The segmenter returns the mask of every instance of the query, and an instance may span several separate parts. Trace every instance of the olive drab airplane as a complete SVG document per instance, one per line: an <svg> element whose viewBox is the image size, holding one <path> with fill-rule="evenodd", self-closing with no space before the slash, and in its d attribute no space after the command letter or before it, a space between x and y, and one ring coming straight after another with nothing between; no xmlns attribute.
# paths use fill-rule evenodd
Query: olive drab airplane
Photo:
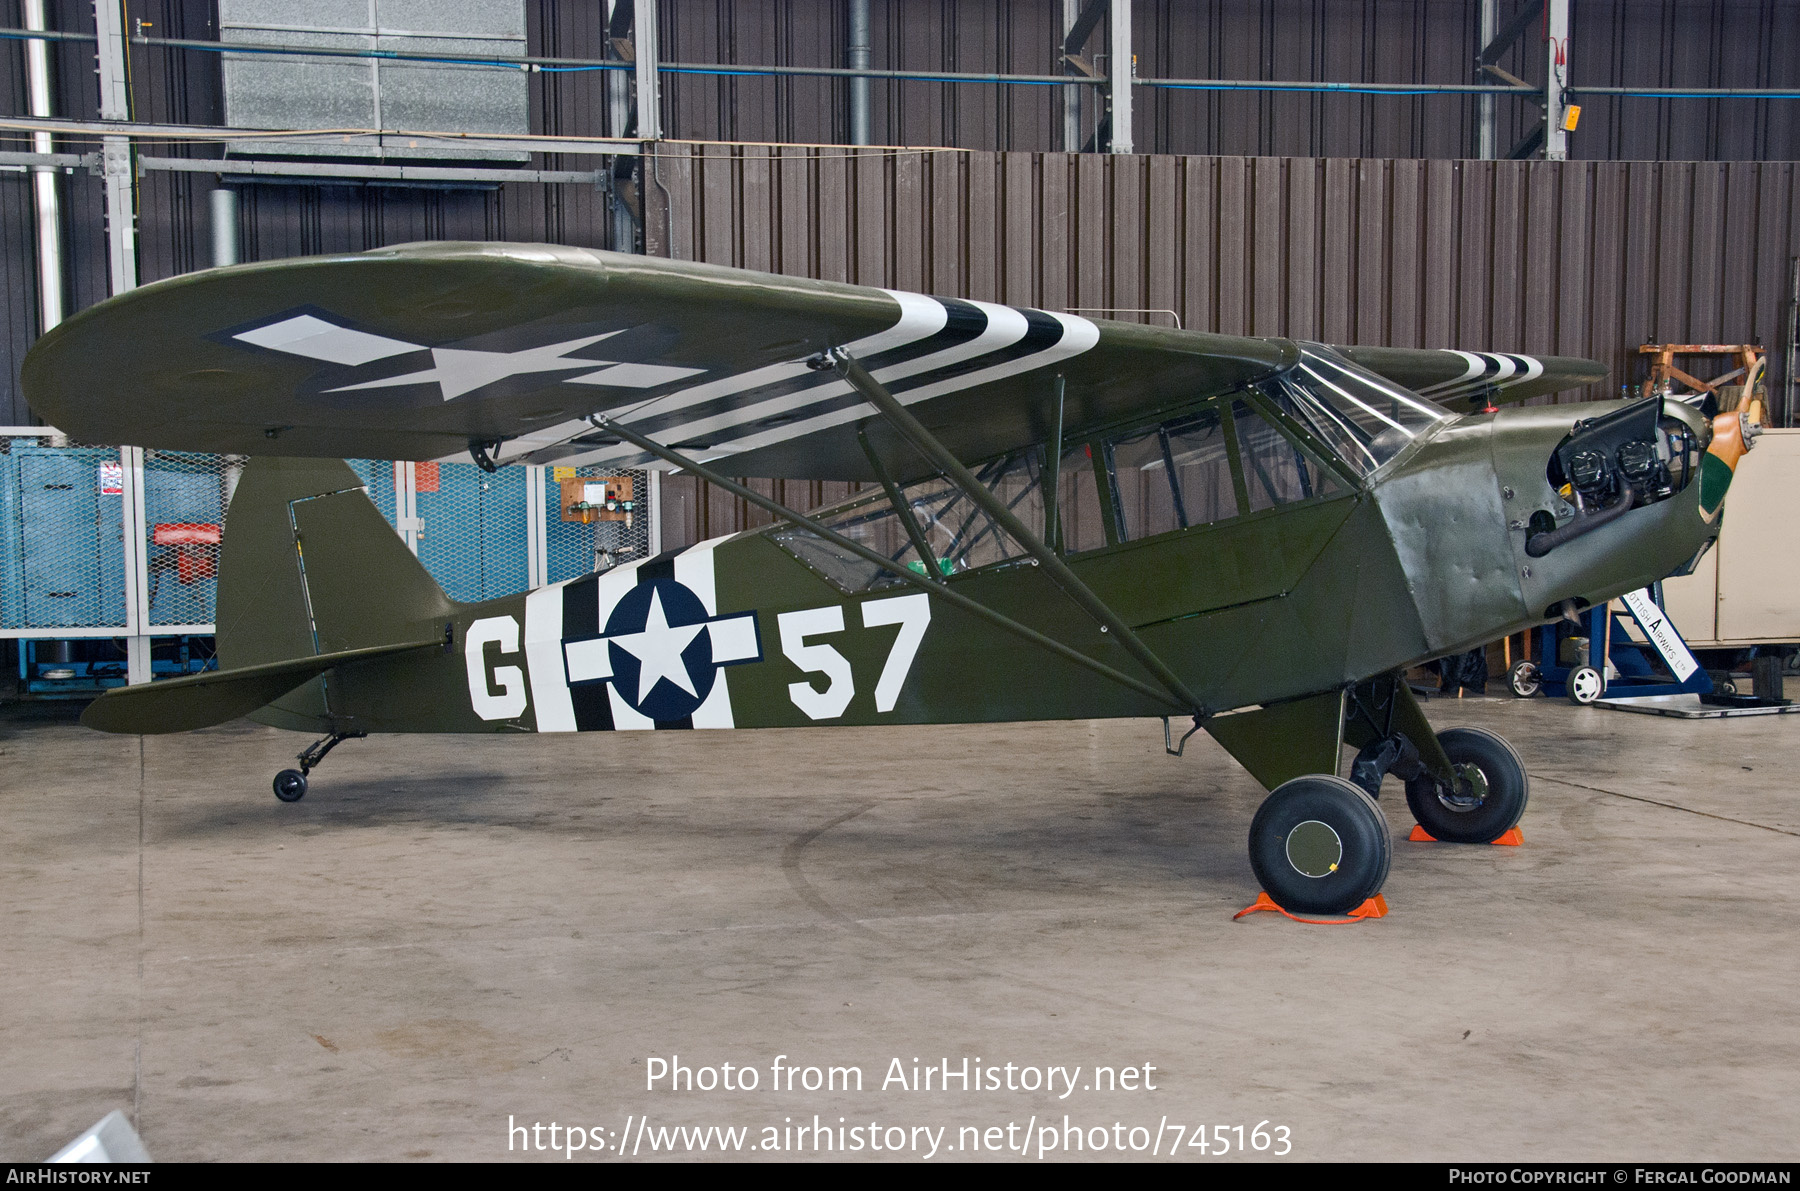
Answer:
<svg viewBox="0 0 1800 1191"><path fill-rule="evenodd" d="M1366 348L1214 335L552 245L442 243L212 269L146 286L71 317L37 342L22 373L29 401L46 420L82 440L250 456L226 517L217 595L218 672L108 692L83 717L101 731L156 734L243 717L322 735L274 784L284 801L302 796L310 769L339 741L376 732L600 732L1149 717L1206 730L1272 792L1253 818L1249 856L1264 889L1289 910L1342 913L1379 891L1389 869L1390 838L1375 796L1393 773L1415 818L1438 840L1485 843L1517 824L1527 802L1527 774L1512 747L1482 728L1433 731L1400 674L1407 665L1469 648L1653 582L1691 562L1717 534L1724 491L1755 427L1660 400L1526 407L1504 404L1601 379L1593 361L1475 352ZM503 599L463 605L447 598L374 507L342 456L426 460L467 455L489 468L521 462L685 469L770 510L776 523ZM726 476L863 481L863 494L808 514L780 506Z"/></svg>

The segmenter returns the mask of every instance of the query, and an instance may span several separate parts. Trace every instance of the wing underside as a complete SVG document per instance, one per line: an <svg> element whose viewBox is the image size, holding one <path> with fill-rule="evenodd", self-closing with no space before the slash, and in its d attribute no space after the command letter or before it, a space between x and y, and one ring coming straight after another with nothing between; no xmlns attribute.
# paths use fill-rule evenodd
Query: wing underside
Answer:
<svg viewBox="0 0 1800 1191"><path fill-rule="evenodd" d="M27 399L45 419L80 440L210 452L411 459L463 458L475 446L493 461L644 466L652 457L592 423L599 414L737 476L873 480L869 449L900 479L929 471L822 356L843 347L963 460L978 460L1045 439L1059 404L1068 434L1191 402L1265 376L1298 358L1293 342L1205 334L1000 305L569 247L445 242L215 269L158 282L96 306L54 328L31 350L22 373ZM1494 353L1346 347L1350 358L1458 413L1594 382L1605 374L1594 361Z"/></svg>
<svg viewBox="0 0 1800 1191"><path fill-rule="evenodd" d="M1284 365L1294 352L1284 341L1206 335L1006 306L559 246L425 243L351 255L233 266L169 279L101 304L67 321L40 340L22 370L27 398L45 420L81 440L211 452L415 459L460 458L476 444L499 462L644 464L646 454L597 430L588 419L599 413L737 475L866 480L874 478L858 430L900 477L922 473L924 464L872 422L873 410L820 358L828 349L844 347L964 459L982 458L1042 439L1062 394L1065 427L1098 425L1232 388Z"/></svg>

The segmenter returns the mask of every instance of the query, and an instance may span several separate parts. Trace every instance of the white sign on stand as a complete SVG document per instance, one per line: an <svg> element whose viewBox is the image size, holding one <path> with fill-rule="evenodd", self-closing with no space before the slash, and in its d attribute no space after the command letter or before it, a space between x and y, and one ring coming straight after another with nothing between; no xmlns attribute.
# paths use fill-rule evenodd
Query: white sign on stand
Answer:
<svg viewBox="0 0 1800 1191"><path fill-rule="evenodd" d="M1678 681L1684 682L1700 667L1665 613L1653 600L1648 587L1625 594L1622 598L1632 615Z"/></svg>

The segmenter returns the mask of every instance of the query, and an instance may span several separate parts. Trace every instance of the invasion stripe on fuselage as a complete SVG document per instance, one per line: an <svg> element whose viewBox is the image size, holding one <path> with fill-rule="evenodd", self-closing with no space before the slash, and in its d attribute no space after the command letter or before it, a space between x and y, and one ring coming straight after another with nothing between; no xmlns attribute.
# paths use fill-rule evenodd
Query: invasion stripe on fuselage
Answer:
<svg viewBox="0 0 1800 1191"><path fill-rule="evenodd" d="M753 611L719 618L714 548L735 535L725 535L590 575L536 589L526 596L525 649L536 732L728 728L736 726L726 669L735 664L762 660ZM705 631L712 635L713 680L710 690L692 713L671 721L651 720L621 694L604 651L611 647L605 633L620 602L641 584L672 580L697 599L709 620ZM471 689L478 689L482 678L477 670L471 670Z"/></svg>

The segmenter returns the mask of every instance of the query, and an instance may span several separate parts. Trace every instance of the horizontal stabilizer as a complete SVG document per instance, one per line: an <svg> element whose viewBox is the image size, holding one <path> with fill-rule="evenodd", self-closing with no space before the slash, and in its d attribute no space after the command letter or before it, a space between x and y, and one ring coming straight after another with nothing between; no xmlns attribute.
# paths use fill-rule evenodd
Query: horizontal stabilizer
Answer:
<svg viewBox="0 0 1800 1191"><path fill-rule="evenodd" d="M416 650L444 646L441 639L359 648L113 689L91 703L80 719L85 726L105 732L148 735L185 731L219 724L257 710L304 683L341 665Z"/></svg>

